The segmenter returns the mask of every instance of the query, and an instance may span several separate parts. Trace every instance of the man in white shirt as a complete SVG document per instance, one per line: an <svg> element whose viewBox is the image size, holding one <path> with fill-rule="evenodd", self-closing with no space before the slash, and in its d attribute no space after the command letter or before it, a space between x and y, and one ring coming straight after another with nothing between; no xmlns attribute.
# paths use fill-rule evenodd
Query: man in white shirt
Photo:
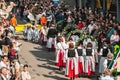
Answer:
<svg viewBox="0 0 120 80"><path fill-rule="evenodd" d="M8 57L7 56L3 56L1 61L0 64L0 70L2 67L6 67L7 68L6 62L8 61Z"/></svg>
<svg viewBox="0 0 120 80"><path fill-rule="evenodd" d="M88 24L89 34L91 34L91 33L94 28L94 21L91 21L89 25Z"/></svg>
<svg viewBox="0 0 120 80"><path fill-rule="evenodd" d="M2 67L0 70L0 80L8 80L7 77L7 75L9 71L6 67Z"/></svg>

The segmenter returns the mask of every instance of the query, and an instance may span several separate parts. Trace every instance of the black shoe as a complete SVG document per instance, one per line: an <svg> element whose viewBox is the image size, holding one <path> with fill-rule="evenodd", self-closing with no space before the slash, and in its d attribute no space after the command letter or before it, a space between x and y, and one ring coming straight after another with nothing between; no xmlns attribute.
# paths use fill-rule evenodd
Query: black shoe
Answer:
<svg viewBox="0 0 120 80"><path fill-rule="evenodd" d="M59 71L62 71L63 69L63 67L59 67Z"/></svg>
<svg viewBox="0 0 120 80"><path fill-rule="evenodd" d="M48 48L48 52L52 51L50 50L52 49Z"/></svg>
<svg viewBox="0 0 120 80"><path fill-rule="evenodd" d="M70 78L70 80L74 80L74 78Z"/></svg>
<svg viewBox="0 0 120 80"><path fill-rule="evenodd" d="M78 76L79 78L83 76L84 75L80 74Z"/></svg>
<svg viewBox="0 0 120 80"><path fill-rule="evenodd" d="M59 67L59 71L61 71L61 67Z"/></svg>

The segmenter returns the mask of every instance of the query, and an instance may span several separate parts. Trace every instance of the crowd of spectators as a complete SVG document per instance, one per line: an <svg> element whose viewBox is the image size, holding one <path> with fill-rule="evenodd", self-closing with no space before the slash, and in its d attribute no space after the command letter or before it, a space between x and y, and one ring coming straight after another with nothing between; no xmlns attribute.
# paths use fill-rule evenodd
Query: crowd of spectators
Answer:
<svg viewBox="0 0 120 80"><path fill-rule="evenodd" d="M16 13L17 10L16 10L18 6L15 6L11 12L10 11L9 16L6 20L4 17L0 16L0 80L26 80L31 79L31 77L27 68L28 68L28 64L24 65L20 65L23 63L20 63L19 59L19 55L18 53L20 50L20 48L22 45L23 44L18 41L19 37L20 36L16 36L15 32L16 32L15 26L17 25L17 21L18 21L16 17L17 14ZM8 0L1 0L0 3L1 7L3 6L7 6L6 7L10 4L10 1ZM1 9L3 10L3 8L0 8Z"/></svg>

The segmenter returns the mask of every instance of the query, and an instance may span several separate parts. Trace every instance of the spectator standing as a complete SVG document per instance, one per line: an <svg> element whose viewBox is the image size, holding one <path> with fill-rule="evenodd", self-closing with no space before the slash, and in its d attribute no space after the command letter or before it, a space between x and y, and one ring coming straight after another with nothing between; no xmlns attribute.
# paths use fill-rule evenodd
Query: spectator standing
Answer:
<svg viewBox="0 0 120 80"><path fill-rule="evenodd" d="M15 27L17 24L17 20L14 13L13 15L12 13L12 18L10 20L11 25L15 28Z"/></svg>
<svg viewBox="0 0 120 80"><path fill-rule="evenodd" d="M44 15L46 14L42 14L42 17L40 19L41 24L43 27L46 26L47 20L46 16Z"/></svg>

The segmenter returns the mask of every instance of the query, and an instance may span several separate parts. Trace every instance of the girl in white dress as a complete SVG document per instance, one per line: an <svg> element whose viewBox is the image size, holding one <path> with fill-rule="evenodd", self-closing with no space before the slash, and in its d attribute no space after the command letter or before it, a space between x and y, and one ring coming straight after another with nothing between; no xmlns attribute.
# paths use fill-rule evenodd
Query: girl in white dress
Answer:
<svg viewBox="0 0 120 80"><path fill-rule="evenodd" d="M60 36L58 38L58 43L56 45L56 61L55 65L58 66L59 66L59 70L60 70L64 69L62 68L66 66L65 57L65 50L67 49L67 45L66 44L63 40L63 38L64 37Z"/></svg>
<svg viewBox="0 0 120 80"><path fill-rule="evenodd" d="M81 41L79 41L77 48L78 61L78 70L79 74L82 74L84 71L84 56L83 52L84 52L83 42Z"/></svg>
<svg viewBox="0 0 120 80"><path fill-rule="evenodd" d="M85 62L85 65L84 72L86 76L90 76L91 74L95 74L95 62L94 53L94 49L92 49L92 43L88 42L87 45L87 46L84 52L85 56L85 60L84 58Z"/></svg>
<svg viewBox="0 0 120 80"><path fill-rule="evenodd" d="M72 80L74 80L74 78L77 78L79 73L78 72L78 58L77 51L74 47L74 45L71 41L71 43L69 43L69 49L66 50L66 68L65 75L71 79Z"/></svg>

